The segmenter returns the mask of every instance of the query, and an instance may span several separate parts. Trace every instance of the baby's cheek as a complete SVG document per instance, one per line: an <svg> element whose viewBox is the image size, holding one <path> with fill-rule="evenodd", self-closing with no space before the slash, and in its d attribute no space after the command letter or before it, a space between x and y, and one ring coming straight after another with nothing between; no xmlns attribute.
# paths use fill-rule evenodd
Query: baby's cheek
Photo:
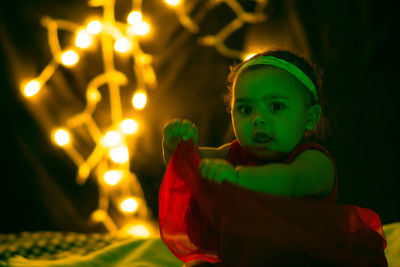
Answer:
<svg viewBox="0 0 400 267"><path fill-rule="evenodd" d="M250 127L246 127L244 130L243 134L247 141L250 142L252 141L252 129Z"/></svg>
<svg viewBox="0 0 400 267"><path fill-rule="evenodd" d="M242 127L240 130L239 136L238 136L240 140L244 143L249 145L252 144L252 131L251 127Z"/></svg>

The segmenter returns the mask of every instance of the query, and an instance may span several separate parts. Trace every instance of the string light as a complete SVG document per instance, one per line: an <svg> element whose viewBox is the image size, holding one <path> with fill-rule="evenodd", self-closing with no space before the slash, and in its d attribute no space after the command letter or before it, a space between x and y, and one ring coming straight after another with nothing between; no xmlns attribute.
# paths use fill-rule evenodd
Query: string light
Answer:
<svg viewBox="0 0 400 267"><path fill-rule="evenodd" d="M68 67L71 67L75 65L79 60L79 55L73 50L69 50L61 54L61 60L62 64Z"/></svg>
<svg viewBox="0 0 400 267"><path fill-rule="evenodd" d="M38 93L41 87L41 83L36 80L32 80L26 84L23 89L23 92L26 97L31 97Z"/></svg>
<svg viewBox="0 0 400 267"><path fill-rule="evenodd" d="M125 119L121 124L121 131L126 134L133 134L137 132L139 127L139 126L138 122L132 119Z"/></svg>
<svg viewBox="0 0 400 267"><path fill-rule="evenodd" d="M148 22L142 21L142 22L133 28L133 32L138 35L140 36L144 36L148 34L150 31L150 26Z"/></svg>
<svg viewBox="0 0 400 267"><path fill-rule="evenodd" d="M65 129L56 129L53 135L53 140L60 146L65 146L69 144L70 142L70 136L69 132Z"/></svg>
<svg viewBox="0 0 400 267"><path fill-rule="evenodd" d="M126 146L127 138L133 138L139 127L139 123L132 119L123 119L123 114L120 96L120 86L127 85L131 75L125 74L117 70L114 64L114 51L132 56L134 64L134 75L136 79L136 86L132 101L133 108L141 111L147 104L147 88L157 88L157 79L152 64L153 59L152 55L146 54L141 49L139 40L151 36L152 28L148 21L144 20L141 10L141 1L134 1L134 10L127 16L127 23L120 22L114 17L115 1L109 0L90 0L89 5L95 7L102 7L104 13L101 19L92 19L85 25L81 26L73 22L62 20L55 20L48 17L42 18L41 22L48 32L48 42L53 58L38 76L25 84L21 85L21 91L27 99L39 93L60 64L70 68L74 67L80 60L80 56L77 51L81 52L93 45L94 41L100 41L102 46L102 58L104 62L105 71L92 79L88 84L86 90L86 106L83 111L66 120L66 127L54 130L52 134L53 142L62 147L78 168L77 183L81 185L86 181L90 174L96 175L99 186L117 186L123 189L119 194L124 194L127 198L121 203L120 210L128 215L134 213L142 219L141 223L132 223L124 226L122 230L139 237L148 237L155 232L148 227L150 218L147 205L142 201L138 203L137 199L143 199L143 193L135 174L131 173L129 166L130 152ZM223 55L229 57L243 58L245 53L228 48L225 44L226 39L246 23L258 23L264 21L265 17L262 11L269 1L265 0L255 0L256 4L253 13L245 11L236 0L217 0L205 5L207 11L224 2L237 15L231 22L214 35L208 35L198 38L199 45L213 46ZM101 223L111 232L115 232L119 230L117 225L108 213L108 204L111 199L121 198L118 194L113 195L107 189L99 190L98 208L90 215L93 221ZM112 125L107 129L117 129L105 133L97 124L93 115L99 102L103 99L100 89L103 85L109 88L110 113ZM86 127L90 136L95 143L95 147L88 157L84 158L71 143L71 132L78 127ZM187 13L182 0L164 0L165 3L173 8L182 26L193 33L199 33L199 26ZM75 36L74 43L67 46L80 48L65 50L60 42L58 33L61 29L70 32Z"/></svg>
<svg viewBox="0 0 400 267"><path fill-rule="evenodd" d="M121 134L115 131L110 131L108 132L107 132L104 138L104 142L105 146L111 147L114 146L118 145L121 141L122 139Z"/></svg>
<svg viewBox="0 0 400 267"><path fill-rule="evenodd" d="M179 5L180 3L181 5L181 1L179 0L165 0L165 4L166 3L171 6L175 7Z"/></svg>
<svg viewBox="0 0 400 267"><path fill-rule="evenodd" d="M82 29L77 32L77 33L75 41L76 46L83 49L90 47L93 42L93 37L84 29Z"/></svg>
<svg viewBox="0 0 400 267"><path fill-rule="evenodd" d="M245 23L252 24L260 23L265 21L266 17L263 11L270 1L268 0L253 0L257 3L254 8L255 12L246 12L237 0L219 0L217 1L210 1L210 4L207 6L210 10L220 4L224 3L235 13L236 17L218 32L214 35L209 35L203 36L198 39L198 43L201 45L215 47L218 52L226 57L243 59L243 51L232 49L226 46L225 42L231 35L242 27ZM185 8L178 4L174 6L176 0L164 0L169 5L175 7L174 10L182 26L193 33L199 33L199 26L194 21L186 12Z"/></svg>
<svg viewBox="0 0 400 267"><path fill-rule="evenodd" d="M89 22L86 28L88 33L95 35L100 33L102 31L103 25L99 20L93 20Z"/></svg>
<svg viewBox="0 0 400 267"><path fill-rule="evenodd" d="M139 91L135 93L132 99L132 103L135 109L140 110L144 108L146 104L147 100L147 98L146 93L142 91Z"/></svg>
<svg viewBox="0 0 400 267"><path fill-rule="evenodd" d="M120 207L121 211L125 212L126 213L132 213L136 211L138 207L138 203L136 199L132 198L126 198L121 202Z"/></svg>
<svg viewBox="0 0 400 267"><path fill-rule="evenodd" d="M129 159L129 152L127 147L123 145L115 147L114 147L109 150L109 155L112 161L113 161L116 163L122 164L127 162Z"/></svg>
<svg viewBox="0 0 400 267"><path fill-rule="evenodd" d="M125 53L129 52L132 48L132 44L130 40L126 38L122 37L124 38L121 38L117 39L114 45L114 49L119 52L121 53Z"/></svg>
<svg viewBox="0 0 400 267"><path fill-rule="evenodd" d="M112 186L116 185L122 178L123 176L123 172L118 170L109 170L111 171L107 171L104 175L104 181L108 184Z"/></svg>
<svg viewBox="0 0 400 267"><path fill-rule="evenodd" d="M142 21L142 16L141 12L135 11L131 11L133 12L129 13L127 20L129 24L135 26L139 25Z"/></svg>

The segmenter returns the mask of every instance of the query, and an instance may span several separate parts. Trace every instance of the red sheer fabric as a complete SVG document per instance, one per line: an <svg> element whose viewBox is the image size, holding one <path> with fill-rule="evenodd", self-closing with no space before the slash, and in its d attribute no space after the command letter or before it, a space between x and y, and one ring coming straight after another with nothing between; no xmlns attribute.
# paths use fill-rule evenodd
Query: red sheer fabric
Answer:
<svg viewBox="0 0 400 267"><path fill-rule="evenodd" d="M334 189L330 195L325 197L312 196L300 199L259 193L225 182L219 185L201 178L197 168L201 159L193 142L189 140L180 144L172 156L159 192L159 221L161 238L173 254L184 262L199 260L211 262L220 262L222 266L265 266L269 264L275 266L387 266L384 250L386 242L379 216L371 210L350 205L336 205L337 183L337 174ZM231 145L229 160L234 165L246 164L252 166L260 163L250 158L235 140ZM293 150L283 163L290 163L296 155L307 149L317 149L327 154L333 160L327 151L319 144L301 144Z"/></svg>

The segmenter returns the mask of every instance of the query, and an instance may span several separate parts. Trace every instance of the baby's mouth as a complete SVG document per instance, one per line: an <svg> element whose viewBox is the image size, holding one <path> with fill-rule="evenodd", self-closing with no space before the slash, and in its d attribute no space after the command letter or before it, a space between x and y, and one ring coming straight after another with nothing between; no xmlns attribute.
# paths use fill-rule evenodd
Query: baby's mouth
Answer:
<svg viewBox="0 0 400 267"><path fill-rule="evenodd" d="M253 138L255 142L255 143L260 144L266 143L267 142L273 138L270 138L267 134L262 132L259 132L254 134Z"/></svg>

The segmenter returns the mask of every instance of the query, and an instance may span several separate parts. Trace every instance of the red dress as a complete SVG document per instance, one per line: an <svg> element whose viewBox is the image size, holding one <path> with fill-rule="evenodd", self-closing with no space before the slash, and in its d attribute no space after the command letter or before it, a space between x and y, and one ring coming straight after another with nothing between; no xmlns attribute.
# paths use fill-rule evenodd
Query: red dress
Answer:
<svg viewBox="0 0 400 267"><path fill-rule="evenodd" d="M299 144L282 163L291 163L297 154L308 149L317 149L326 154L332 161L335 167L335 185L331 194L325 197L311 196L300 198L293 198L257 192L224 181L219 185L211 181L202 179L198 169L201 159L196 146L190 140L180 143L170 160L159 193L159 216L160 234L163 241L173 254L185 263L195 260L218 262L223 266L374 266L388 266L384 252L386 240L379 216L372 210L351 205L337 205L337 175L335 163L326 149L321 145L314 143ZM248 155L235 139L230 146L228 160L234 165L257 165L262 163Z"/></svg>

